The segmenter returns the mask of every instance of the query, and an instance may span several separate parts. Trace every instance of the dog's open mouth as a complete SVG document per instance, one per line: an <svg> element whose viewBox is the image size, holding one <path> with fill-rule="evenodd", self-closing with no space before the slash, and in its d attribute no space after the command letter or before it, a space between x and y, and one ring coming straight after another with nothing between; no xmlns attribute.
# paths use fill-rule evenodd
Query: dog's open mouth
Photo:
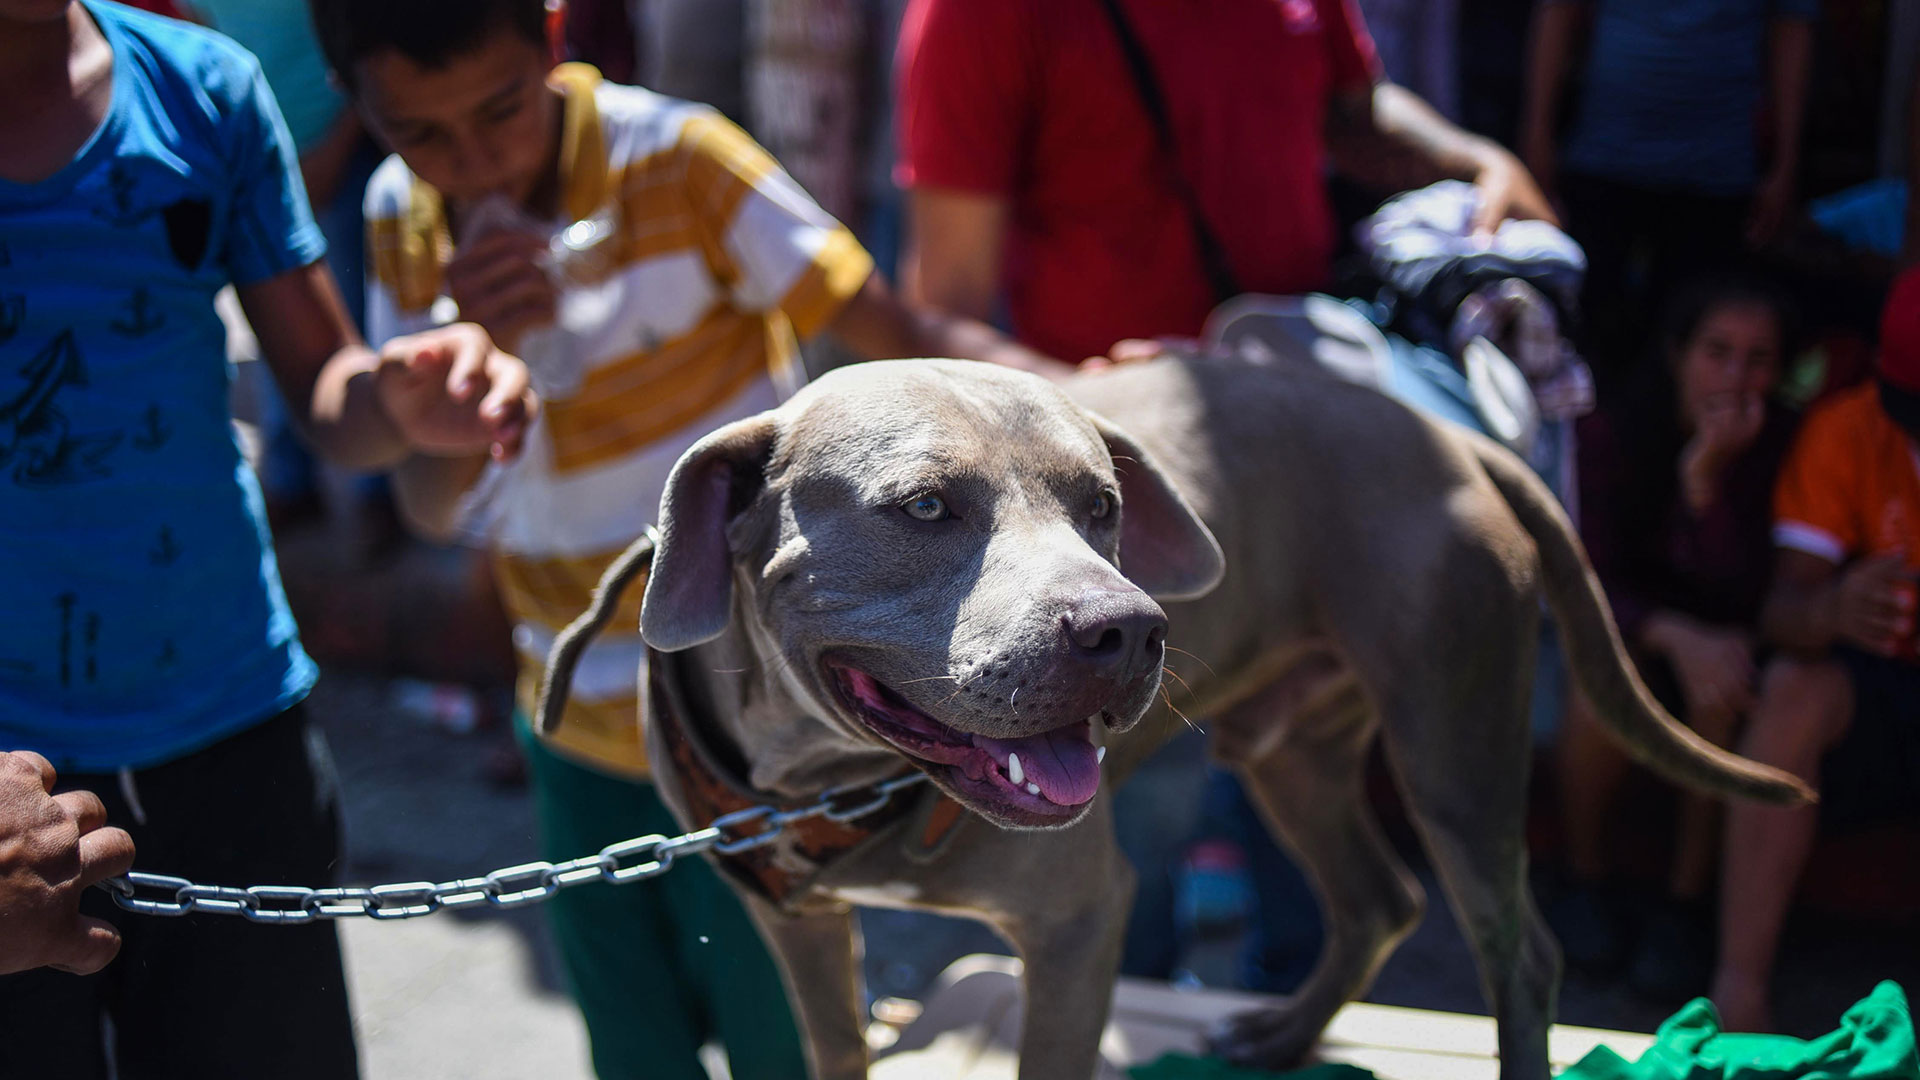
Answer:
<svg viewBox="0 0 1920 1080"><path fill-rule="evenodd" d="M927 715L863 671L834 662L827 669L844 705L875 733L924 766L979 809L1010 824L1037 826L1066 824L1078 818L1097 792L1104 749L1093 744L1090 719L1019 739L1000 739L959 731Z"/></svg>

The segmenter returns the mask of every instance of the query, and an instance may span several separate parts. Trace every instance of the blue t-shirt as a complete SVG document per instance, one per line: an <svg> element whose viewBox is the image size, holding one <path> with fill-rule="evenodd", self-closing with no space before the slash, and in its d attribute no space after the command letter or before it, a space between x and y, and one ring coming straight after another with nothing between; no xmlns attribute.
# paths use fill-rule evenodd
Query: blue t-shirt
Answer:
<svg viewBox="0 0 1920 1080"><path fill-rule="evenodd" d="M1592 0L1594 16L1585 85L1562 158L1567 171L1628 182L1643 187L1664 187L1711 195L1739 195L1751 191L1757 182L1756 121L1765 90L1768 33L1772 19L1817 19L1819 0Z"/></svg>
<svg viewBox="0 0 1920 1080"><path fill-rule="evenodd" d="M281 589L258 487L240 451L228 409L229 368L213 295L227 283L253 283L311 263L324 254L283 121L253 56L207 29L91 0L87 9L113 49L112 104L104 122L66 168L39 184L0 183L0 598L0 749L34 749L70 772L147 766L178 757L280 712L306 695L315 679Z"/></svg>

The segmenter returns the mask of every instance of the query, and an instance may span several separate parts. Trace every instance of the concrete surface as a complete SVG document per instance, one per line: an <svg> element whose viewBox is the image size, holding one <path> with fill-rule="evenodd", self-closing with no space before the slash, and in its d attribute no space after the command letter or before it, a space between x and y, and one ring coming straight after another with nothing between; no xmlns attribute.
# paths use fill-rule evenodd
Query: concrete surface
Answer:
<svg viewBox="0 0 1920 1080"><path fill-rule="evenodd" d="M577 1080L590 1077L584 1030L566 995L538 907L514 912L461 912L389 924L350 919L342 923L366 1080L483 1080L532 1077ZM499 726L462 734L409 710L392 680L363 675L329 675L311 702L329 735L343 784L348 834L347 882L365 884L474 876L537 857L530 801L524 790L489 779L511 741ZM1886 977L1920 988L1920 952L1912 932L1802 915L1791 928L1782 959L1779 1018L1786 1031L1805 1036L1831 1030L1844 1008ZM877 911L865 917L868 983L875 996L920 997L953 958L1003 949L996 936L973 922ZM1484 1012L1469 955L1429 875L1422 873L1433 901L1422 925L1382 972L1372 1002L1471 1013ZM1621 987L1572 977L1561 994L1562 1022L1635 1031L1649 1031L1679 1003L1643 1001ZM1229 936L1195 943L1186 965L1200 983L1228 985L1237 941Z"/></svg>

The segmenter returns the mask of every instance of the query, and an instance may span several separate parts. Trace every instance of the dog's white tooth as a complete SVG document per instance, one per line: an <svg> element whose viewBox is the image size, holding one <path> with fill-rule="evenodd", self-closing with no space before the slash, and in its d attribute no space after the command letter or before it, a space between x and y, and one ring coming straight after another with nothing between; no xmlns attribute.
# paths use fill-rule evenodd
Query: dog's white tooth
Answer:
<svg viewBox="0 0 1920 1080"><path fill-rule="evenodd" d="M1038 785L1034 783L1026 783L1026 789L1029 794L1038 795L1041 793Z"/></svg>
<svg viewBox="0 0 1920 1080"><path fill-rule="evenodd" d="M1096 762L1099 763L1103 762L1107 752L1107 748L1104 746L1099 746L1096 751Z"/></svg>
<svg viewBox="0 0 1920 1080"><path fill-rule="evenodd" d="M1016 753L1010 753L1007 765L1007 773L1011 782L1017 786L1024 782L1025 776L1023 768Z"/></svg>

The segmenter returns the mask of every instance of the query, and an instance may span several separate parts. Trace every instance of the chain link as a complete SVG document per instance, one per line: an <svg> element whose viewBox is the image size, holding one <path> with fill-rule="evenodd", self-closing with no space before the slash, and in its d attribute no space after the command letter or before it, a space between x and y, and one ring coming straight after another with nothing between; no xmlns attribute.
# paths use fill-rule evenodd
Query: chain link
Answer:
<svg viewBox="0 0 1920 1080"><path fill-rule="evenodd" d="M711 851L727 856L774 844L789 825L820 817L843 824L882 809L894 794L925 779L925 774L915 771L880 783L829 790L811 804L788 810L761 804L721 816L705 828L671 837L655 834L615 842L590 855L559 863L536 861L498 869L484 876L440 882L414 881L373 886L314 889L298 886L257 885L245 888L196 884L184 878L136 871L98 883L123 910L165 918L199 914L236 915L263 925L295 925L350 916L393 921L477 906L511 909L540 903L571 887L596 881L621 885L665 874L679 858Z"/></svg>

